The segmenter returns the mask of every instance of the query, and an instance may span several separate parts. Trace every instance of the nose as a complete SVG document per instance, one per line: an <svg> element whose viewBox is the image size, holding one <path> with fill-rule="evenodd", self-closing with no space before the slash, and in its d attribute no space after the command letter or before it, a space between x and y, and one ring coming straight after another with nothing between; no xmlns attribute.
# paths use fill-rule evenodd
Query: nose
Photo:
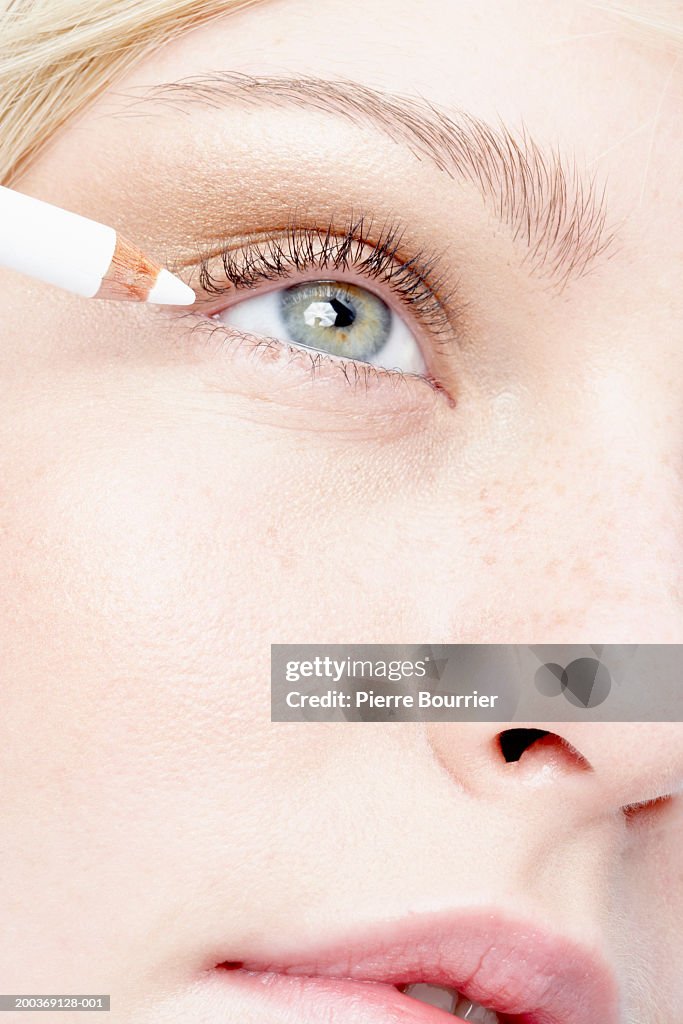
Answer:
<svg viewBox="0 0 683 1024"><path fill-rule="evenodd" d="M497 723L457 723L435 722L426 726L428 741L439 764L458 786L476 798L507 802L554 800L563 801L589 816L611 815L618 811L683 792L683 723L542 722L505 724Z"/></svg>

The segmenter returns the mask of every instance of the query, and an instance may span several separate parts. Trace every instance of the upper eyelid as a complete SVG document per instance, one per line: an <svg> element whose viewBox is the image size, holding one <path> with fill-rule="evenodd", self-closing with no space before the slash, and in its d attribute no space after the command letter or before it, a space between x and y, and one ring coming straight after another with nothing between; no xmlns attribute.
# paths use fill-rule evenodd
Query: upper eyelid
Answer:
<svg viewBox="0 0 683 1024"><path fill-rule="evenodd" d="M234 289L256 287L260 282L275 281L285 277L284 267L294 275L298 271L320 269L320 276L352 270L361 277L382 282L401 297L416 321L436 335L453 335L464 307L453 285L446 286L439 253L427 256L423 249L407 249L399 256L403 240L403 230L398 222L386 221L377 229L371 219L362 214L345 222L345 227L335 227L331 222L324 228L312 226L294 215L284 229L249 235L198 249L193 260L174 264L174 270L191 265L198 274L199 288L208 294L224 294ZM277 271L278 261L282 262L283 272ZM324 257L318 263L316 254Z"/></svg>

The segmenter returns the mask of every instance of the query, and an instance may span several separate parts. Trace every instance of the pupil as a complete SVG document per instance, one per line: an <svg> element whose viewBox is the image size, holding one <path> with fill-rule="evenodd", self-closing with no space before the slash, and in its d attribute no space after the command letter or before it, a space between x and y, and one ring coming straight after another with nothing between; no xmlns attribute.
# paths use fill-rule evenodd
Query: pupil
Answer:
<svg viewBox="0 0 683 1024"><path fill-rule="evenodd" d="M355 321L355 312L339 300L335 298L328 301L336 315L334 326L342 328L350 326Z"/></svg>

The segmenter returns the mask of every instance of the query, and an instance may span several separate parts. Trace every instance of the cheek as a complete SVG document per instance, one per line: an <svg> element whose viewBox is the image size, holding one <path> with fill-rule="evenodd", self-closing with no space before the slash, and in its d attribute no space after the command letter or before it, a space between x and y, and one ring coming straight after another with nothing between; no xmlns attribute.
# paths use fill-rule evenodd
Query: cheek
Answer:
<svg viewBox="0 0 683 1024"><path fill-rule="evenodd" d="M402 517L391 516L386 479L405 473L405 457L396 455L395 461L352 455L342 442L303 440L298 433L245 423L218 410L201 394L192 392L182 371L138 371L136 376L56 374L8 402L0 460L0 558L7 585L0 596L0 634L3 650L3 703L18 727L43 730L47 747L78 772L83 756L77 732L94 718L106 733L112 754L132 773L129 751L153 729L167 730L169 743L215 706L237 716L246 716L245 690L233 684L248 680L250 705L267 707L271 642L374 639L395 632L399 613L392 553L408 536ZM408 537L406 562L415 565L416 587L429 585L420 566L419 536ZM421 522L419 514L409 514L405 521Z"/></svg>
<svg viewBox="0 0 683 1024"><path fill-rule="evenodd" d="M292 786L315 775L331 748L329 739L272 727L269 708L270 642L377 637L395 624L397 603L387 554L406 533L387 513L386 478L398 476L398 463L340 463L351 457L345 446L302 441L299 434L245 423L219 412L187 386L187 374L138 371L138 377L59 375L17 391L4 407L0 455L0 562L6 585L0 593L0 707L3 719L0 776L12 782L3 792L3 817L12 839L4 851L9 877L21 893L42 893L40 920L17 907L16 929L33 928L43 937L23 944L44 962L72 971L73 990L91 969L83 951L104 945L125 964L149 962L149 923L189 879L220 878L227 901L253 885L263 890L264 833L294 844L287 807ZM53 956L58 917L47 894L66 890L86 911L78 939L59 962ZM288 887L276 875L270 883L275 904ZM239 891L233 891L226 865L239 876ZM209 892L204 918L217 913ZM419 563L419 547L414 541L408 548Z"/></svg>
<svg viewBox="0 0 683 1024"><path fill-rule="evenodd" d="M621 891L626 894L627 903L622 912L629 915L635 922L641 948L648 951L647 974L651 987L663 998L658 1017L663 1020L678 1020L683 1002L683 978L680 967L683 956L683 870L680 852L683 842L683 804L671 803L659 820L655 817L642 823L632 847L627 850L624 862L625 879ZM651 1003L645 1003L636 1019L647 1020L652 1008ZM624 949L624 960L632 955L632 948Z"/></svg>
<svg viewBox="0 0 683 1024"><path fill-rule="evenodd" d="M57 892L86 908L78 941L62 958L73 958L73 991L92 968L75 960L95 944L122 951L122 960L145 962L145 931L163 901L194 868L198 878L215 861L240 862L234 846L256 853L263 829L259 796L266 781L277 800L279 771L287 772L288 744L271 733L267 684L271 634L288 615L305 619L285 581L292 545L277 546L283 505L268 498L269 489L288 493L283 460L250 445L237 424L204 413L200 403L176 380L105 384L85 378L17 392L5 405L0 448L0 644L0 774L3 784L4 860L17 893L39 895L40 912L18 906L13 926L39 932L24 944L42 962L53 963L57 918L48 893ZM226 821L234 842L226 845Z"/></svg>

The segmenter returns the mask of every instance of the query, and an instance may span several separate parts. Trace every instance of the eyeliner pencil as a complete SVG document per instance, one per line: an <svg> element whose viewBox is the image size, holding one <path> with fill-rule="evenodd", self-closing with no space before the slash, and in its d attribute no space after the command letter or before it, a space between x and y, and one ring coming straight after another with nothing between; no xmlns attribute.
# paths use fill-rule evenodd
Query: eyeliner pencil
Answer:
<svg viewBox="0 0 683 1024"><path fill-rule="evenodd" d="M155 303L169 305L191 305L196 299L194 291L177 277L151 260L139 249L117 234L113 228L0 185L0 264L83 297Z"/></svg>

